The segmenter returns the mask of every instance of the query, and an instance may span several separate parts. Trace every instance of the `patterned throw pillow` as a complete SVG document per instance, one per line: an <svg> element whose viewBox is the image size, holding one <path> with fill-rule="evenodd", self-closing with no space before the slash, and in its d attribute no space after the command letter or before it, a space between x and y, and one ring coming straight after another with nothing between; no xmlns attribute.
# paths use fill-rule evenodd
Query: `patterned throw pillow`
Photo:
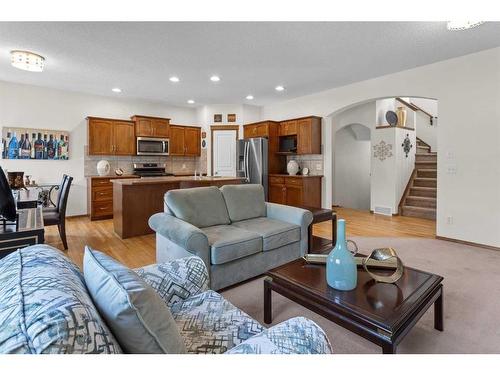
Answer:
<svg viewBox="0 0 500 375"><path fill-rule="evenodd" d="M58 354L74 353L78 354L95 353L121 353L120 347L98 313L86 289L82 274L77 266L73 263L59 250L45 245L36 245L17 250L0 260L0 353L16 353L29 354L33 353Z"/></svg>
<svg viewBox="0 0 500 375"><path fill-rule="evenodd" d="M185 347L175 322L169 309L153 289L142 280L139 275L108 256L102 253L86 247L83 264L85 281L96 306L125 351L129 353L185 353Z"/></svg>

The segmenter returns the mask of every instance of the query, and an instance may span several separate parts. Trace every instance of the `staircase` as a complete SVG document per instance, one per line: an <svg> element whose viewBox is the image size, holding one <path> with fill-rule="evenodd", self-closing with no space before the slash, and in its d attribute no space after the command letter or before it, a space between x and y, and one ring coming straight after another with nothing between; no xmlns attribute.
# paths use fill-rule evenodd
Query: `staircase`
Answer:
<svg viewBox="0 0 500 375"><path fill-rule="evenodd" d="M399 207L400 215L415 217L436 220L437 177L437 152L431 152L431 147L421 140L417 138L417 145L415 167L414 171L409 181Z"/></svg>

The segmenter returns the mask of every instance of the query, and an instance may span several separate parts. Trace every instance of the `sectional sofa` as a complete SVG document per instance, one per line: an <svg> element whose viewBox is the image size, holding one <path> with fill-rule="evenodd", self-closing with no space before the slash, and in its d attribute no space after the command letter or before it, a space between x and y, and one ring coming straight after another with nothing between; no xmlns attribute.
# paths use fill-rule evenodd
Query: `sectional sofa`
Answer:
<svg viewBox="0 0 500 375"><path fill-rule="evenodd" d="M256 353L331 353L331 346L321 328L308 319L299 317L288 320L268 329L234 306L217 293L208 289L208 274L204 262L194 255L162 264L155 264L132 271L104 254L94 250L86 249L84 260L84 273L59 250L45 245L36 245L15 251L0 260L0 353L44 353L53 354L80 353L108 354L115 353L173 353L208 354L226 353L231 354ZM153 320L161 326L169 319L174 323L166 330L144 330L143 326ZM155 306L153 299L161 302ZM157 312L163 309L164 316Z"/></svg>
<svg viewBox="0 0 500 375"><path fill-rule="evenodd" d="M207 187L167 191L165 195L165 212L153 215L148 222L150 226L157 234L157 263L193 255L199 256L205 264L209 272L211 290L218 290L262 274L268 270L303 256L308 246L308 228L312 221L312 215L310 211L294 207L265 202L263 186L254 184L228 185L220 187Z"/></svg>

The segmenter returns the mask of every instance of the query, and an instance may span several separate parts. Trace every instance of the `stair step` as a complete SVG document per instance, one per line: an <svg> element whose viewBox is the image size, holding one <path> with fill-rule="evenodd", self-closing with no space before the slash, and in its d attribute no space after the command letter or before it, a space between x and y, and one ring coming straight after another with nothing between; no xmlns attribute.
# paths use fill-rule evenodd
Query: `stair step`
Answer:
<svg viewBox="0 0 500 375"><path fill-rule="evenodd" d="M423 161L425 162L420 161L416 161L415 164L416 169L437 169L437 161Z"/></svg>
<svg viewBox="0 0 500 375"><path fill-rule="evenodd" d="M411 196L411 195L407 197L405 201L405 205L410 206L422 207L427 208L436 208L436 205L437 201L435 197L412 196Z"/></svg>
<svg viewBox="0 0 500 375"><path fill-rule="evenodd" d="M437 197L437 190L436 188L428 187L411 187L410 190L410 196L432 197L435 198Z"/></svg>
<svg viewBox="0 0 500 375"><path fill-rule="evenodd" d="M413 182L413 186L426 187L431 187L436 188L437 186L437 179L435 178L430 178L416 177Z"/></svg>
<svg viewBox="0 0 500 375"><path fill-rule="evenodd" d="M409 206L405 205L402 209L402 214L403 216L407 216L423 218L433 220L437 219L436 218L436 209L432 208L426 208L413 206Z"/></svg>
<svg viewBox="0 0 500 375"><path fill-rule="evenodd" d="M438 154L429 152L430 153L417 153L416 156L416 162L437 162L437 155Z"/></svg>
<svg viewBox="0 0 500 375"><path fill-rule="evenodd" d="M417 145L417 154L419 151L425 153L430 153L430 147L428 146L422 145L418 145L418 142Z"/></svg>
<svg viewBox="0 0 500 375"><path fill-rule="evenodd" d="M437 169L417 169L417 177L432 178L437 178Z"/></svg>

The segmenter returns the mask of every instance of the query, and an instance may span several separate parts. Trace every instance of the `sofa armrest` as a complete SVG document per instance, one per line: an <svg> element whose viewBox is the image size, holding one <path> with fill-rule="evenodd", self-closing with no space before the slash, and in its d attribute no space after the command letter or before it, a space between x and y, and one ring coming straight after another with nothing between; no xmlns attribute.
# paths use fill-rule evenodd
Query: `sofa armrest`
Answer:
<svg viewBox="0 0 500 375"><path fill-rule="evenodd" d="M331 354L332 350L331 345L324 331L314 322L303 317L296 317L272 327L252 337L229 350L225 354Z"/></svg>
<svg viewBox="0 0 500 375"><path fill-rule="evenodd" d="M189 223L179 219L166 213L157 213L150 217L148 222L151 229L152 229L158 234L164 237L192 254L200 257L208 267L210 264L210 249L208 239L203 231Z"/></svg>
<svg viewBox="0 0 500 375"><path fill-rule="evenodd" d="M297 225L301 226L301 254L303 255L308 252L308 229L310 224L312 223L313 217L311 212L307 210L301 208L290 206L273 203L266 202L266 212L268 218L274 219L286 222Z"/></svg>
<svg viewBox="0 0 500 375"><path fill-rule="evenodd" d="M165 302L169 306L175 303L208 290L208 283L209 281L207 268L204 263L199 257L192 256L174 260L169 262L149 265L135 270L143 280L153 288Z"/></svg>

